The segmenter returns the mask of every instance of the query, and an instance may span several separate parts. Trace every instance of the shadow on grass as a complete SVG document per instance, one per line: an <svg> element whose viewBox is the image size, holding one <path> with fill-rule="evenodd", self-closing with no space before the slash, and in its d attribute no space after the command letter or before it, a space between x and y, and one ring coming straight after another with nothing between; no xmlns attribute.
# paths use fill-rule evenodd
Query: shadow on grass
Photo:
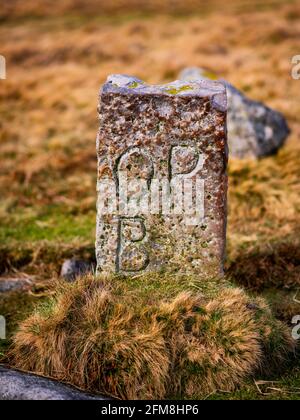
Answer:
<svg viewBox="0 0 300 420"><path fill-rule="evenodd" d="M33 244L28 243L23 245L19 243L12 243L7 246L4 245L0 246L0 274L3 275L7 272L16 271L26 271L27 274L39 274L40 277L44 272L47 278L52 277L55 273L58 274L64 260L70 258L76 258L83 259L94 264L95 260L95 252L93 244L83 242L82 243L78 240L67 244L58 242L54 243L50 241L43 241Z"/></svg>
<svg viewBox="0 0 300 420"><path fill-rule="evenodd" d="M246 250L229 265L227 273L234 282L245 287L249 290L260 292L269 288L275 288L294 289L300 287L300 244L298 239L293 242L289 241L267 246L263 249L251 250L250 252Z"/></svg>

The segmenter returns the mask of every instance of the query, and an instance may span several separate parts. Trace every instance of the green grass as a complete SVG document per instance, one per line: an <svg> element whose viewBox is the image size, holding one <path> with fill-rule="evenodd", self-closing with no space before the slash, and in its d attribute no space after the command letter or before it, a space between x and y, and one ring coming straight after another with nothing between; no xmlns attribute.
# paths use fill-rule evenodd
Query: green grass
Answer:
<svg viewBox="0 0 300 420"><path fill-rule="evenodd" d="M24 242L51 241L59 241L68 242L73 239L78 238L84 241L93 239L95 235L95 212L89 212L85 214L75 215L60 207L47 207L40 210L31 209L21 212L20 210L11 216L7 216L3 219L3 223L0 232L0 243L5 244L13 240Z"/></svg>
<svg viewBox="0 0 300 420"><path fill-rule="evenodd" d="M300 367L299 363L289 369L291 370L284 376L275 377L264 384L260 384L260 381L257 377L256 380L257 386L255 384L254 380L242 388L234 392L230 393L218 392L208 396L208 400L280 400L300 400ZM260 393L257 387L258 385L261 392ZM264 382L265 378L260 380Z"/></svg>
<svg viewBox="0 0 300 420"><path fill-rule="evenodd" d="M13 335L16 331L18 327L19 322L25 319L34 309L35 305L43 299L37 296L30 294L22 292L13 292L6 294L0 294L0 314L5 317L6 321L6 340L0 340L0 360L5 357L11 343L11 339Z"/></svg>

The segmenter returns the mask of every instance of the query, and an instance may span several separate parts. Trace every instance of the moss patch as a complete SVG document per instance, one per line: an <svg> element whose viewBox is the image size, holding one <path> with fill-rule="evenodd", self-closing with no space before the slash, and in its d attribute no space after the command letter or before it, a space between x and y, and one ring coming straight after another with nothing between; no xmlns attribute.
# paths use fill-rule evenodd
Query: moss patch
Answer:
<svg viewBox="0 0 300 420"><path fill-rule="evenodd" d="M6 216L3 220L3 225L0 232L0 244L8 241L15 240L23 242L26 241L30 242L47 240L48 241L55 241L59 240L65 242L75 238L80 238L83 240L94 238L95 232L95 221L96 217L95 212L96 211L78 215L74 214L63 207L47 207L41 210L35 211L32 208L30 212L17 212L12 216Z"/></svg>

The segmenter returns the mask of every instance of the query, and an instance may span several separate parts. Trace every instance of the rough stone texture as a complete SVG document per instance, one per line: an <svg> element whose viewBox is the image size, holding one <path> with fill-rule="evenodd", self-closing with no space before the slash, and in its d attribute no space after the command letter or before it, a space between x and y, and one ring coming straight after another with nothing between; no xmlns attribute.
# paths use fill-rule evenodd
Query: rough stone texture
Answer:
<svg viewBox="0 0 300 420"><path fill-rule="evenodd" d="M61 269L61 277L63 277L66 281L70 282L75 281L78 276L86 274L90 272L94 271L94 269L93 264L90 263L82 260L70 259L69 259L65 261L64 262Z"/></svg>
<svg viewBox="0 0 300 420"><path fill-rule="evenodd" d="M106 397L90 395L67 386L55 381L42 377L17 371L0 366L0 400L109 400Z"/></svg>
<svg viewBox="0 0 300 420"><path fill-rule="evenodd" d="M2 293L6 293L16 291L28 289L30 287L32 283L29 279L25 278L0 278L0 294Z"/></svg>
<svg viewBox="0 0 300 420"><path fill-rule="evenodd" d="M150 86L137 79L127 76L111 75L101 90L99 107L100 125L97 141L98 165L98 210L96 248L98 270L106 272L119 272L123 274L137 274L147 271L163 270L185 274L196 274L204 278L219 276L223 271L226 228L227 164L228 158L226 132L226 91L220 83L205 81L186 83L178 81L162 86ZM128 211L120 206L120 210L105 215L99 209L104 200L101 187L106 181L113 181L120 195L120 173L131 179L143 180L147 191L142 190L141 197L149 193L156 179L190 179L194 184L204 182L203 202L204 214L199 210L195 218L190 216L187 211L182 214L153 214ZM135 193L129 192L129 201Z"/></svg>
<svg viewBox="0 0 300 420"><path fill-rule="evenodd" d="M228 130L228 141L230 156L241 158L259 158L268 156L277 152L280 147L284 144L286 139L290 132L286 121L283 115L277 111L273 110L261 103L248 98L228 82L224 80L219 81L224 84L227 89L228 105L228 118L227 122ZM188 81L203 80L207 80L216 76L200 68L195 67L184 69L180 75L180 79Z"/></svg>
<svg viewBox="0 0 300 420"><path fill-rule="evenodd" d="M4 316L0 315L0 342L1 344L1 340L6 340L6 320Z"/></svg>

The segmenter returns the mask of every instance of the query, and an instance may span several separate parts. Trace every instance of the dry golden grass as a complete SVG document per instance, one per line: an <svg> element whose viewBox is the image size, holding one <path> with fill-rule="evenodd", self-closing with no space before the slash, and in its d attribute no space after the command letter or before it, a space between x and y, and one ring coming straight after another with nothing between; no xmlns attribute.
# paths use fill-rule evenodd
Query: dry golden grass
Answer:
<svg viewBox="0 0 300 420"><path fill-rule="evenodd" d="M7 59L8 79L0 84L1 106L1 140L0 149L3 162L1 169L1 188L8 205L37 205L66 202L73 208L78 208L78 196L85 206L93 207L95 159L94 141L97 128L96 107L98 90L108 73L119 72L136 75L150 82L158 82L174 79L182 68L188 65L207 66L249 93L251 97L263 100L285 113L293 130L292 143L300 132L298 118L300 107L298 83L290 77L291 66L290 59L298 50L300 7L295 4L280 3L276 10L269 8L257 11L234 11L224 16L222 8L210 8L208 15L189 16L182 20L167 16L154 15L144 19L115 20L106 21L101 12L92 18L87 18L65 1L60 3L79 18L74 21L67 13L63 19L49 19L45 17L39 21L3 21L0 30L2 53ZM16 13L36 2L25 2L12 10ZM7 2L8 7L12 8L15 2ZM7 192L8 182L13 187ZM238 6L242 1L234 1Z"/></svg>
<svg viewBox="0 0 300 420"><path fill-rule="evenodd" d="M282 368L295 347L288 328L273 318L270 310L262 299L251 299L240 288L221 288L213 299L188 289L168 299L152 295L139 294L136 290L128 293L128 279L102 277L86 277L73 284L58 284L56 297L39 308L32 316L22 323L14 339L14 347L11 353L12 362L16 367L56 378L76 385L84 389L126 399L181 397L188 398L204 396L219 389L231 391L255 374ZM152 281L159 282L160 278L156 276ZM144 282L151 281L148 275Z"/></svg>
<svg viewBox="0 0 300 420"><path fill-rule="evenodd" d="M232 1L227 3L216 1L209 5L193 8L198 2L177 2L189 15L182 14L182 18L156 13L140 18L121 14L117 16L104 11L112 4L122 12L121 2L72 2L64 0L54 8L51 1L42 3L11 1L4 4L9 10L10 19L3 19L0 30L1 52L7 59L7 80L0 82L0 110L2 117L0 123L0 189L1 197L0 216L4 226L18 223L22 215L32 212L38 222L51 206L71 215L94 214L96 165L95 138L98 123L96 113L98 89L109 73L118 72L136 75L152 83L175 79L179 71L186 66L195 65L207 67L248 93L252 98L264 101L285 114L292 129L290 140L278 158L271 158L257 163L243 162L231 164L230 215L229 233L234 249L232 255L239 253L239 245L247 243L250 239L262 241L274 236L283 238L293 231L299 220L299 121L300 105L299 83L291 78L291 57L299 52L300 6L294 2L264 2L264 7L259 7L258 2ZM128 1L125 6L131 10L137 3ZM33 20L34 12L41 15L41 19ZM58 14L59 18L51 17L51 13ZM155 10L156 1L150 1ZM164 7L168 10L168 1Z"/></svg>
<svg viewBox="0 0 300 420"><path fill-rule="evenodd" d="M291 288L300 286L300 232L299 228L300 212L300 144L294 143L281 150L278 155L256 162L232 161L230 165L229 227L228 268L228 274L245 287L260 290L269 287L280 287Z"/></svg>
<svg viewBox="0 0 300 420"><path fill-rule="evenodd" d="M248 10L262 9L275 7L279 4L281 4L281 0L265 0L263 3L259 0L238 0L230 1L224 4L219 0L211 0L209 3L204 0L165 0L162 2L158 0L116 0L112 1L100 0L92 0L88 1L82 0L64 0L60 2L54 8L52 0L45 0L39 3L34 0L27 0L25 3L20 0L10 0L10 2L5 3L1 9L0 14L1 18L36 17L53 16L57 17L69 13L79 13L82 15L93 16L95 13L108 15L121 13L122 14L137 12L144 13L190 14L199 12L208 13L217 8L222 6L224 10L235 10L239 11L244 9Z"/></svg>

